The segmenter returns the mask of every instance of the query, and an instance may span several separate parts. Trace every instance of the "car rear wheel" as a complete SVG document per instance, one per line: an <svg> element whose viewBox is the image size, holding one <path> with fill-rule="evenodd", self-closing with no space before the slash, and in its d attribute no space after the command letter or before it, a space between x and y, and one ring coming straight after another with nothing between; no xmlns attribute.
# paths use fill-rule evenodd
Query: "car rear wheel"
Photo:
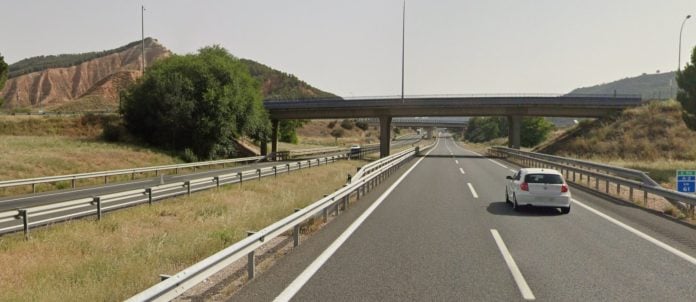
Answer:
<svg viewBox="0 0 696 302"><path fill-rule="evenodd" d="M564 207L560 208L562 214L568 214L570 211L570 206L566 207Z"/></svg>
<svg viewBox="0 0 696 302"><path fill-rule="evenodd" d="M505 202L507 203L511 203L510 198L509 200L508 190L506 186L505 195Z"/></svg>

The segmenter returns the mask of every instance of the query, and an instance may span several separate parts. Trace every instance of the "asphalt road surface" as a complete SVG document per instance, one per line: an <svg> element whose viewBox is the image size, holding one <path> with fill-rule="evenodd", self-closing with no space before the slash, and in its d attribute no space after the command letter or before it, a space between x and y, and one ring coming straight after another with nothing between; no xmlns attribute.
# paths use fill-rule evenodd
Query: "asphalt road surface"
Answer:
<svg viewBox="0 0 696 302"><path fill-rule="evenodd" d="M450 139L444 138L425 156L418 158L354 206L237 292L229 301L520 301L529 300L552 301L696 301L696 229L624 203L606 200L571 186L574 201L569 215L561 215L557 209L526 209L516 213L504 200L505 175L510 175L517 167L509 163L487 158L461 148Z"/></svg>

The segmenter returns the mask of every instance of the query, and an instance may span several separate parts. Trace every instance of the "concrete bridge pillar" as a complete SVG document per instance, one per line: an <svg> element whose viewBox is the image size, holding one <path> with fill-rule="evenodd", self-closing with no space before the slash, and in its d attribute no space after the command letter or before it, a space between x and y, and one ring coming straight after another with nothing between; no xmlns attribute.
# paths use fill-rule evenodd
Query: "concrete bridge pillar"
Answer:
<svg viewBox="0 0 696 302"><path fill-rule="evenodd" d="M508 116L508 148L520 149L520 143L521 127L522 117L517 115L513 116Z"/></svg>
<svg viewBox="0 0 696 302"><path fill-rule="evenodd" d="M380 158L385 157L390 155L390 144L391 126L392 116L379 116L380 124Z"/></svg>
<svg viewBox="0 0 696 302"><path fill-rule="evenodd" d="M427 139L432 139L433 135L433 133L434 127L428 127L427 130Z"/></svg>
<svg viewBox="0 0 696 302"><path fill-rule="evenodd" d="M278 140L279 120L272 120L271 144L271 151L274 156L273 160L277 159L276 155L278 150L277 149Z"/></svg>

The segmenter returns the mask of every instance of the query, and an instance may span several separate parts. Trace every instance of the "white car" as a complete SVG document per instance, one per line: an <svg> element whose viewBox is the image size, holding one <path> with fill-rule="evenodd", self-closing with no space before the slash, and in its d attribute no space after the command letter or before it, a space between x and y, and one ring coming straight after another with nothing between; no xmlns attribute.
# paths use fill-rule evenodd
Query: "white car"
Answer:
<svg viewBox="0 0 696 302"><path fill-rule="evenodd" d="M569 213L571 204L571 194L565 181L562 174L555 170L551 169L529 168L522 168L512 176L507 176L506 193L506 203L513 203L513 208L517 211L523 206L555 207L560 209L563 214Z"/></svg>

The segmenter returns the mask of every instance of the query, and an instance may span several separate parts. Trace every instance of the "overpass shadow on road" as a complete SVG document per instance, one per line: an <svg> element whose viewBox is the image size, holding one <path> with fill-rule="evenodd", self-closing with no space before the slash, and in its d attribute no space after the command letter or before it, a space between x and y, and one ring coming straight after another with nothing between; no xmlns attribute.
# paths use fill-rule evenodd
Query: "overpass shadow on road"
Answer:
<svg viewBox="0 0 696 302"><path fill-rule="evenodd" d="M494 201L489 204L487 208L488 212L495 215L514 216L538 217L549 216L558 216L562 215L560 211L555 208L533 207L521 207L519 212L513 209L511 204L506 203L503 201Z"/></svg>
<svg viewBox="0 0 696 302"><path fill-rule="evenodd" d="M440 155L436 155L431 154L427 155L421 155L421 157L432 158L448 158L463 159L461 158L468 159L484 159L488 158L486 156L468 155L446 155L444 154Z"/></svg>

